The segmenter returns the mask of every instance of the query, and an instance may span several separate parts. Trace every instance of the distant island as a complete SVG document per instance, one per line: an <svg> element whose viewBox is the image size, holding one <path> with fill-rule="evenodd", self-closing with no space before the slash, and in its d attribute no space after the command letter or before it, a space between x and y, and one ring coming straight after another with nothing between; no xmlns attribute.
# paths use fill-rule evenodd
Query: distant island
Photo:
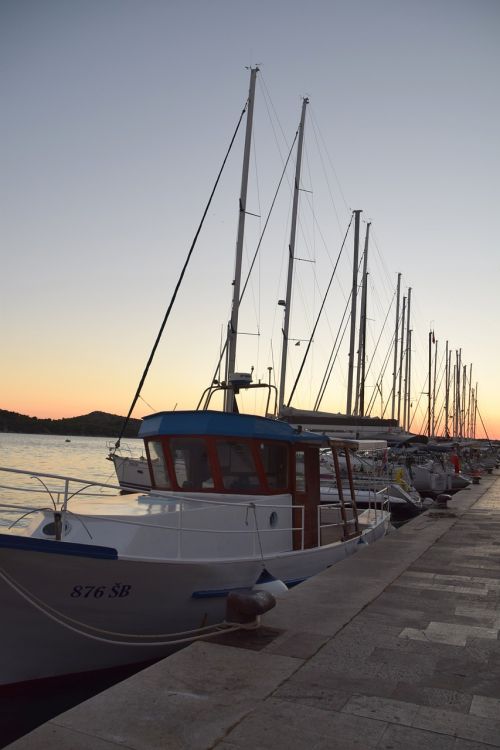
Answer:
<svg viewBox="0 0 500 750"><path fill-rule="evenodd" d="M99 411L95 411L85 415L68 418L56 419L42 419L0 409L0 432L77 436L118 438L124 421L125 417ZM138 438L139 427L141 423L141 419L130 419L123 437Z"/></svg>

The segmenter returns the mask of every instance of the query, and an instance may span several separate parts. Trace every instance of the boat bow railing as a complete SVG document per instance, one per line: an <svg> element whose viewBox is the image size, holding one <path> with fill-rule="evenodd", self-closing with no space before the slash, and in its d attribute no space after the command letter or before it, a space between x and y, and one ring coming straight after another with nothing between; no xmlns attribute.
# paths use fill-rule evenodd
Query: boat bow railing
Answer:
<svg viewBox="0 0 500 750"><path fill-rule="evenodd" d="M272 502L272 496L268 496L262 503L254 500L228 501L220 498L196 497L188 494L168 492L139 493L138 501L154 505L165 503L165 510L176 512L171 524L165 522L165 514L155 515L154 521L129 518L118 517L114 515L87 513L79 506L77 514L71 511L71 500L77 496L83 501L94 498L117 498L116 494L110 494L109 490L124 490L120 486L96 480L91 481L68 476L0 467L0 471L37 479L44 485L40 488L7 486L12 491L49 495L54 509L15 504L0 503L0 508L21 514L10 525L10 529L28 515L38 512L54 514L54 537L62 541L67 535L67 515L81 522L91 542L96 543L92 532L96 533L97 524L110 523L168 533L176 535L176 556L181 559L195 536L203 535L217 535L222 538L230 538L240 534L253 539L250 554L264 557L271 550L265 541L271 535L285 535L282 540L283 552L290 550L290 544L283 542L285 538L292 539L295 533L300 535L300 549L304 549L305 506L281 502ZM322 519L318 512L318 544L321 544L322 528L343 527L342 519L333 523ZM203 515L193 512L205 508L219 509L222 513ZM300 520L298 526L286 521L295 517L293 511L298 511ZM48 485L45 480L63 481L63 486L53 487ZM105 492L88 492L91 487L100 488ZM279 511L285 511L280 521L278 522ZM333 503L329 506L340 508L340 504ZM239 518L238 510L242 510L243 518ZM279 553L280 549L272 548L273 553ZM74 485L82 485L75 491ZM230 521L224 526L223 520ZM209 526L218 522L219 526ZM340 533L338 541L344 537Z"/></svg>

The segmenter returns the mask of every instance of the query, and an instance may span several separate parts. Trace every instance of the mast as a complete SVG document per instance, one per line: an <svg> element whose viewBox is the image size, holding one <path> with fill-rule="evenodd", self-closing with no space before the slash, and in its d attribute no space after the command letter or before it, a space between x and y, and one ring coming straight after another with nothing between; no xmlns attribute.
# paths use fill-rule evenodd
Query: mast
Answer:
<svg viewBox="0 0 500 750"><path fill-rule="evenodd" d="M438 344L438 340L433 341L435 345L434 354L434 364L433 387L432 410L432 435L436 435L436 392L437 370Z"/></svg>
<svg viewBox="0 0 500 750"><path fill-rule="evenodd" d="M461 402L460 398L461 390L461 349L456 352L457 363L456 366L456 405L455 409L456 417L456 429L455 436L460 438L461 434Z"/></svg>
<svg viewBox="0 0 500 750"><path fill-rule="evenodd" d="M350 341L349 354L348 375L347 396L346 415L352 415L352 393L353 383L354 355L356 324L357 288L359 245L359 236L360 218L361 210L354 210L355 221L354 236L353 277L351 299L351 318Z"/></svg>
<svg viewBox="0 0 500 750"><path fill-rule="evenodd" d="M445 424L444 437L449 437L448 421L449 419L449 396L450 374L450 369L451 361L449 361L449 357L451 357L451 353L449 353L449 343L446 339L446 346L445 351L446 355L445 370Z"/></svg>
<svg viewBox="0 0 500 750"><path fill-rule="evenodd" d="M406 344L405 367L404 396L403 403L404 407L403 418L403 426L406 431L407 427L408 421L407 416L407 403L409 400L409 367L410 361L409 353L410 349L409 345L410 339L410 323L411 301L411 287L408 290L406 332Z"/></svg>
<svg viewBox="0 0 500 750"><path fill-rule="evenodd" d="M235 266L233 285L233 293L231 313L231 317L228 327L227 337L226 382L229 382L229 377L233 374L235 369L240 295L241 275L244 233L246 213L246 206L248 182L253 116L256 80L259 67L250 68L250 79L247 117L241 185L239 204L239 215L237 235ZM224 411L232 411L234 406L234 392L230 388L225 392Z"/></svg>
<svg viewBox="0 0 500 750"><path fill-rule="evenodd" d="M398 352L399 317L400 299L400 295L401 273L398 273L396 303L396 319L395 324L394 347L393 376L392 395L391 414L391 418L394 419L395 415L396 385L397 372Z"/></svg>
<svg viewBox="0 0 500 750"><path fill-rule="evenodd" d="M428 420L427 433L429 438L431 435L431 368L432 370L431 363L432 365L431 352L432 332L433 331L429 330L428 339L428 416Z"/></svg>
<svg viewBox="0 0 500 750"><path fill-rule="evenodd" d="M474 421L473 434L474 440L476 437L476 425L477 421L478 401L478 382L476 381L475 395L474 402Z"/></svg>
<svg viewBox="0 0 500 750"><path fill-rule="evenodd" d="M466 405L467 383L467 365L463 365L462 395L462 436L466 438Z"/></svg>
<svg viewBox="0 0 500 750"><path fill-rule="evenodd" d="M469 389L468 396L467 419L467 435L470 439L471 435L471 403L472 381L472 363L470 363L469 376Z"/></svg>
<svg viewBox="0 0 500 750"><path fill-rule="evenodd" d="M457 437L456 422L456 411L457 407L456 390L456 381L457 377L456 375L457 367L456 362L453 367L453 410L452 433L452 437L455 438ZM456 350L455 352L456 356L457 354Z"/></svg>
<svg viewBox="0 0 500 750"><path fill-rule="evenodd" d="M367 264L368 257L369 235L371 223L367 222L366 228L363 263L361 310L358 345L358 352L356 386L355 413L364 416L364 398L365 376L366 350L366 321L367 299L367 283L368 279Z"/></svg>
<svg viewBox="0 0 500 750"><path fill-rule="evenodd" d="M285 403L285 396L286 370L289 330L294 258L295 250L297 216L298 212L298 203L300 188L300 180L303 143L306 109L309 99L305 97L302 103L302 107L297 148L297 153L294 192L290 234L288 272L287 277L286 298L284 308L283 339L279 394L278 401L280 413Z"/></svg>
<svg viewBox="0 0 500 750"><path fill-rule="evenodd" d="M411 371L412 366L411 359L412 359L411 354L412 330L411 328L408 332L408 377L407 400L407 431L410 431L411 417L410 411L411 405Z"/></svg>
<svg viewBox="0 0 500 750"><path fill-rule="evenodd" d="M397 416L398 424L400 423L401 403L402 376L403 360L404 339L405 325L406 303L406 297L403 297L402 308L402 319L401 332L400 355L399 373L398 394L398 405Z"/></svg>

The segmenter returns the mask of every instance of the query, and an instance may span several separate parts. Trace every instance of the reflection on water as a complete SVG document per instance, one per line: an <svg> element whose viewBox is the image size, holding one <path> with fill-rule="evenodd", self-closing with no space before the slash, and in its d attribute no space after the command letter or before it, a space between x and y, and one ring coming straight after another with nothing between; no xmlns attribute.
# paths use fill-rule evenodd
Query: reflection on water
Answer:
<svg viewBox="0 0 500 750"><path fill-rule="evenodd" d="M117 484L113 464L106 459L112 440L107 438L0 433L0 466L41 473L62 475L90 481L98 481L111 484ZM40 482L27 475L14 474L0 471L0 505L13 505L21 507L46 507L52 503L49 495ZM143 441L136 439L127 439L123 444L124 453L128 449L135 455L141 455ZM6 525L20 515L14 511L7 512L4 507L0 515L0 525ZM62 491L64 482L56 479L46 479L45 482L51 491ZM81 485L74 485L74 490L80 489ZM107 490L114 494L118 490Z"/></svg>

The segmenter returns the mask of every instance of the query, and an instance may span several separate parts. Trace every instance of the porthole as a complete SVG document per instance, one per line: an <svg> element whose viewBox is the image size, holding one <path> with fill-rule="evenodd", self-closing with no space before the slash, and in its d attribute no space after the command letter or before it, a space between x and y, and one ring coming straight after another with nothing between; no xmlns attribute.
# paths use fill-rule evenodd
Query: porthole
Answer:
<svg viewBox="0 0 500 750"><path fill-rule="evenodd" d="M269 520L269 525L272 529L273 528L277 525L278 520L278 516L277 512L273 511L270 515Z"/></svg>
<svg viewBox="0 0 500 750"><path fill-rule="evenodd" d="M55 537L55 522L51 522L42 527L42 531L45 535ZM67 535L71 529L71 525L66 522L64 525L64 535Z"/></svg>

